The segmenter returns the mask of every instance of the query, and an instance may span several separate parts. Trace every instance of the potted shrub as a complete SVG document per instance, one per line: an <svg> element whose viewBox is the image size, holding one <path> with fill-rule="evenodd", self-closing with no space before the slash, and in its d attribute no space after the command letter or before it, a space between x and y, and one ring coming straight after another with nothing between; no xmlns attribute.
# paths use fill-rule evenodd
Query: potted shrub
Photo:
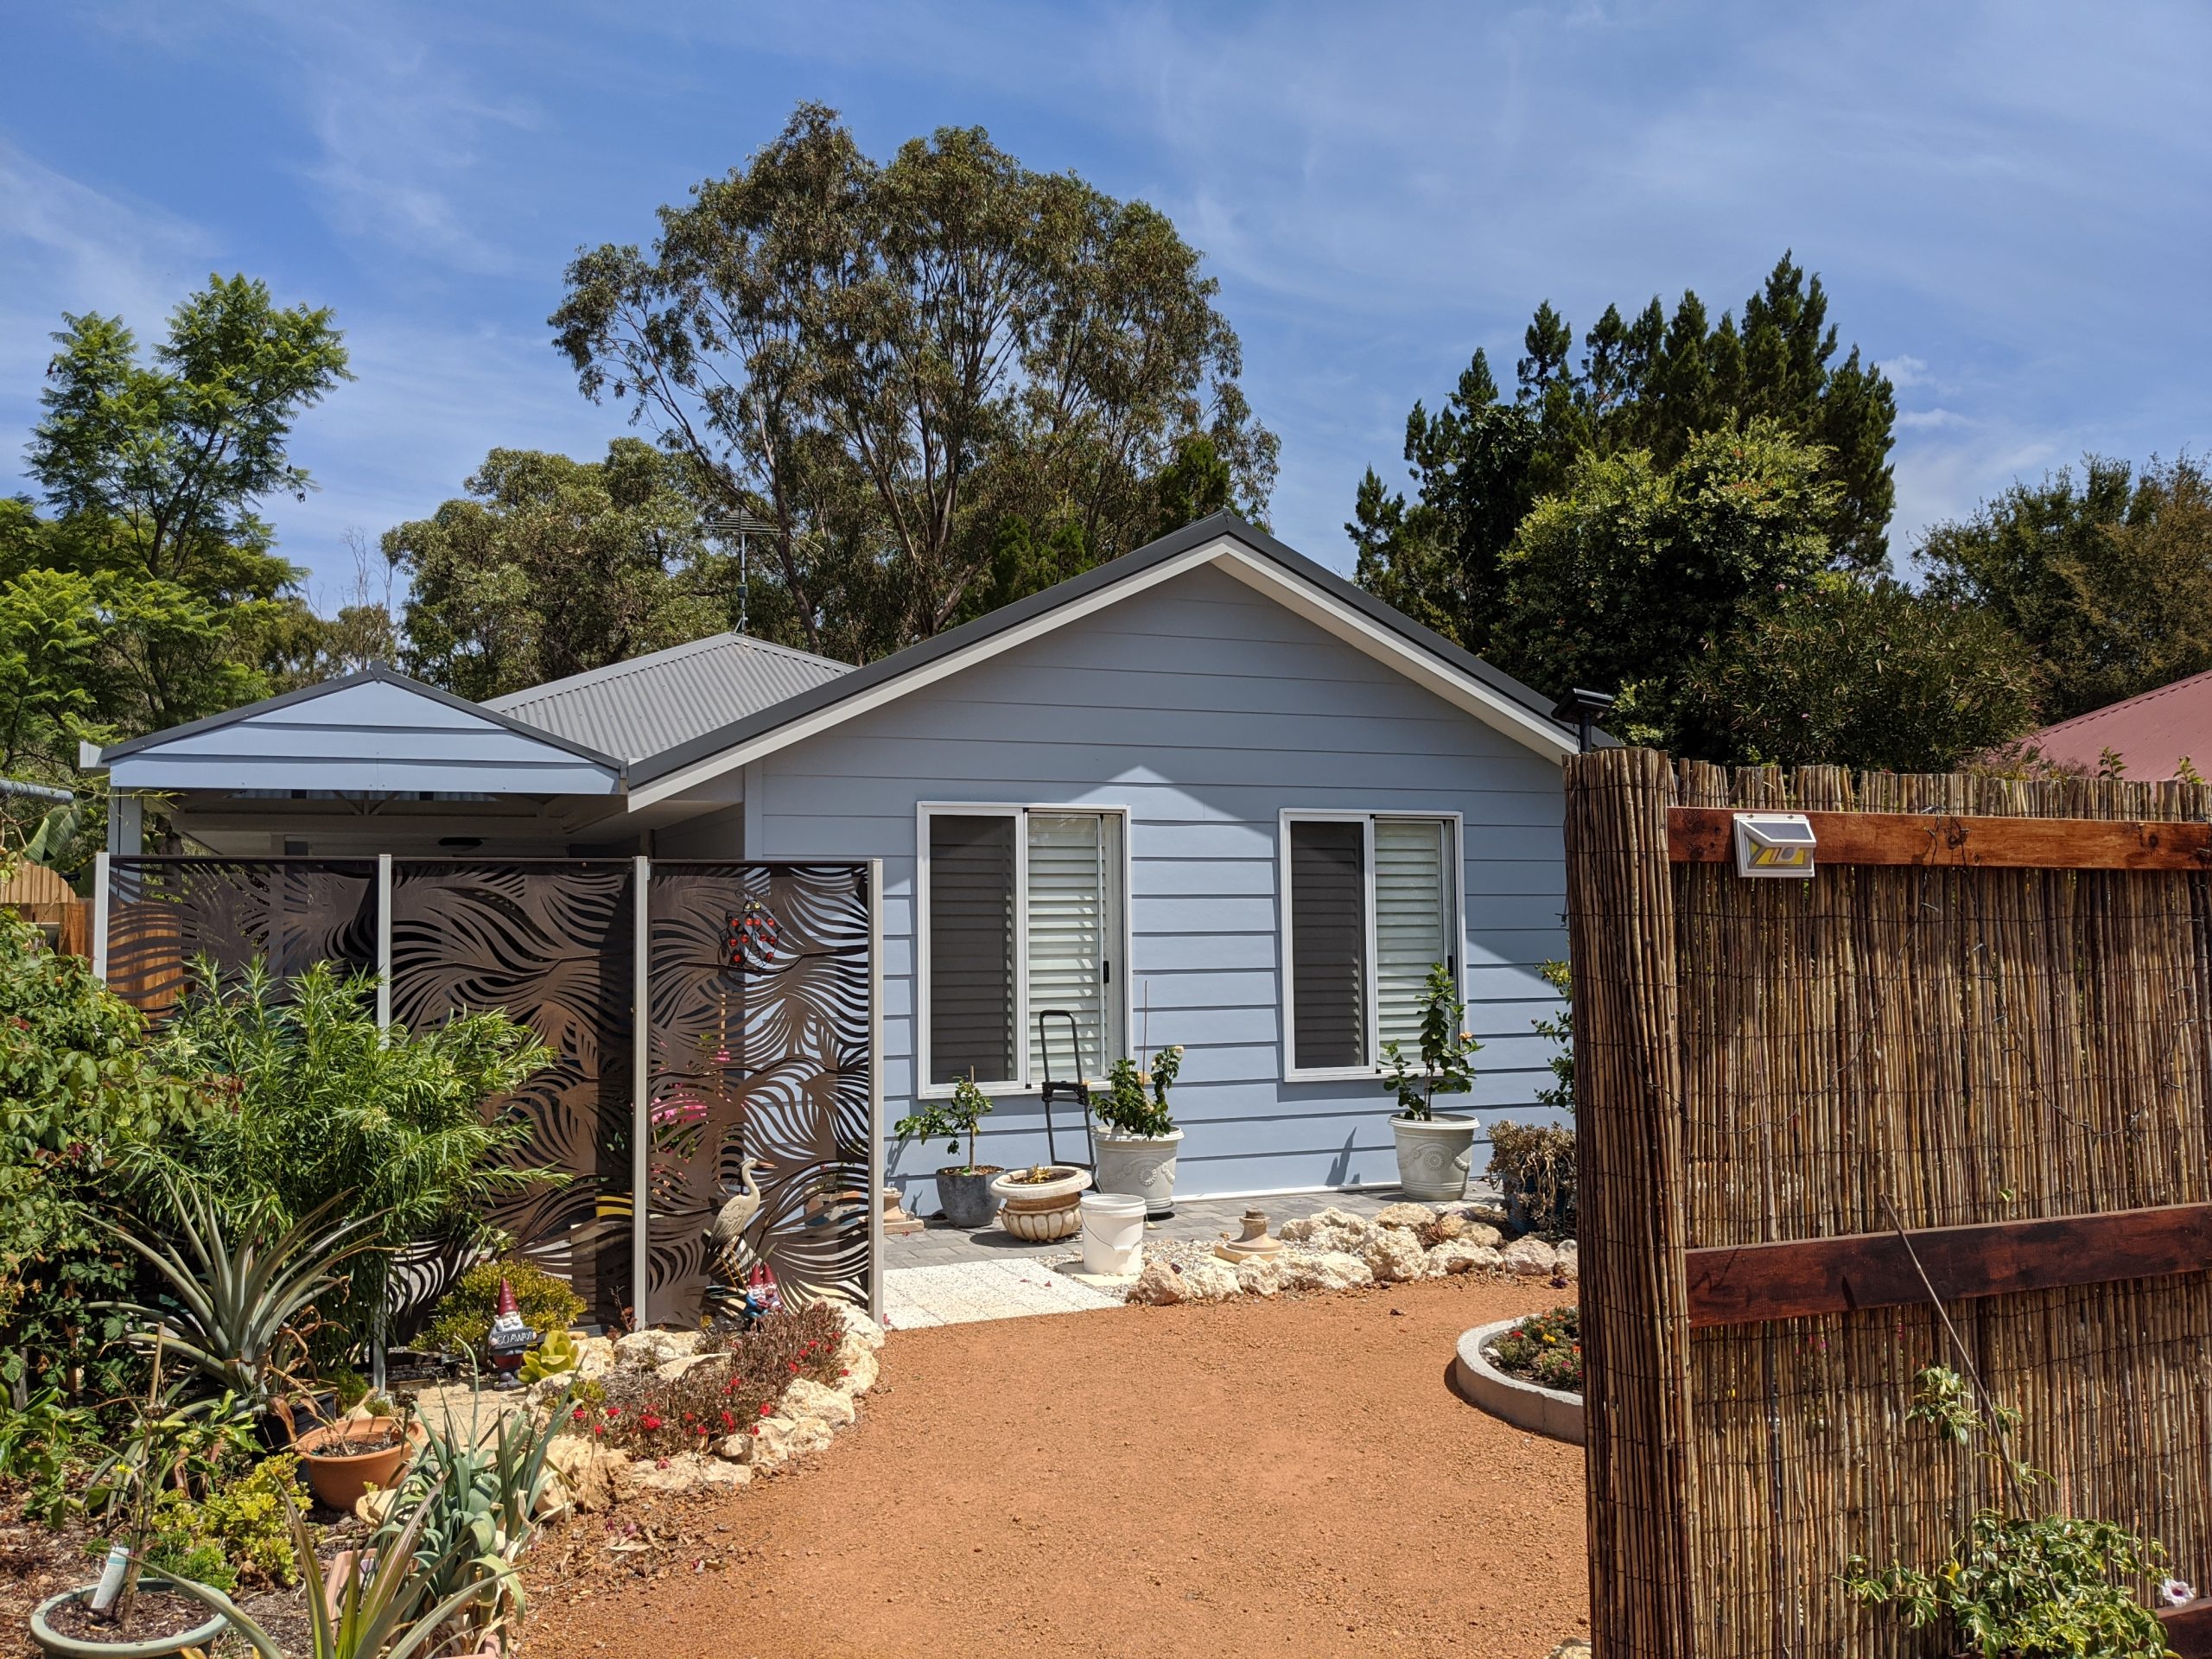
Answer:
<svg viewBox="0 0 2212 1659"><path fill-rule="evenodd" d="M900 1140L945 1141L949 1153L958 1153L965 1138L968 1160L964 1165L940 1167L934 1176L944 1217L955 1226L970 1230L989 1224L997 1205L990 1190L991 1178L1001 1173L1000 1166L976 1164L975 1146L980 1118L992 1110L990 1101L972 1077L959 1080L950 1101L925 1101L894 1126Z"/></svg>
<svg viewBox="0 0 2212 1659"><path fill-rule="evenodd" d="M1080 1230L1079 1195L1092 1183L1092 1172L1068 1166L1042 1165L1004 1173L992 1181L989 1191L1001 1204L1001 1224L1010 1235L1031 1242L1052 1242L1073 1236Z"/></svg>
<svg viewBox="0 0 2212 1659"><path fill-rule="evenodd" d="M1184 1049L1178 1044L1158 1052L1148 1072L1127 1058L1118 1061L1109 1069L1109 1088L1104 1097L1092 1103L1097 1191L1144 1199L1149 1219L1171 1216L1176 1158L1184 1133L1172 1122L1167 1092L1178 1076Z"/></svg>
<svg viewBox="0 0 2212 1659"><path fill-rule="evenodd" d="M318 1502L333 1510L348 1513L372 1486L382 1491L393 1487L422 1438L410 1409L391 1415L389 1402L379 1401L365 1410L302 1433L293 1443L309 1487Z"/></svg>
<svg viewBox="0 0 2212 1659"><path fill-rule="evenodd" d="M30 1634L42 1652L79 1659L158 1659L206 1647L223 1633L226 1620L183 1588L186 1580L149 1569L148 1560L158 1536L161 1492L178 1474L195 1445L205 1445L212 1430L187 1413L162 1412L162 1345L156 1336L149 1390L130 1440L93 1478L105 1490L105 1517L114 1530L99 1580L69 1588L39 1603L29 1616Z"/></svg>
<svg viewBox="0 0 2212 1659"><path fill-rule="evenodd" d="M1477 1123L1471 1117L1439 1116L1433 1104L1437 1095L1469 1091L1473 1074L1470 1057L1482 1047L1461 1026L1465 1007L1450 969L1440 962L1432 966L1427 982L1420 1035L1421 1060L1416 1070L1395 1039L1383 1045L1390 1069L1383 1087L1395 1096L1400 1109L1392 1119L1400 1185L1407 1198L1423 1202L1452 1202L1464 1197Z"/></svg>

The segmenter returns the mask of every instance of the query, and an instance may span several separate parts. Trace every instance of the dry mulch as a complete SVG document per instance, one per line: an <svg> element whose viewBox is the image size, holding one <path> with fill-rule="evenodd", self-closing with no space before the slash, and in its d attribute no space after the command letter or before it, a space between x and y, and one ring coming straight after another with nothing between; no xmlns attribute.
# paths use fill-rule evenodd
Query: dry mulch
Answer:
<svg viewBox="0 0 2212 1659"><path fill-rule="evenodd" d="M1581 1451L1528 1435L1465 1406L1448 1388L1453 1343L1468 1326L1547 1308L1560 1298L1549 1285L1470 1276L1293 1300L1115 1310L893 1332L861 1423L806 1470L721 1497L626 1505L611 1516L581 1517L542 1538L525 1560L528 1659L883 1659L944 1656L1440 1655L1533 1659L1587 1626Z"/></svg>

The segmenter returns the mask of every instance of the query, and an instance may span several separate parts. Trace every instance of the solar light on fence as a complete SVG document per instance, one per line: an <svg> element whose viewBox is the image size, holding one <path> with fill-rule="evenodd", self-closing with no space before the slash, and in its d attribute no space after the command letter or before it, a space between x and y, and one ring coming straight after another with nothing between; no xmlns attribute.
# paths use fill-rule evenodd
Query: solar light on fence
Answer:
<svg viewBox="0 0 2212 1659"><path fill-rule="evenodd" d="M1737 813L1733 819L1737 871L1739 876L1758 878L1809 879L1815 874L1817 839L1808 817L1802 813Z"/></svg>

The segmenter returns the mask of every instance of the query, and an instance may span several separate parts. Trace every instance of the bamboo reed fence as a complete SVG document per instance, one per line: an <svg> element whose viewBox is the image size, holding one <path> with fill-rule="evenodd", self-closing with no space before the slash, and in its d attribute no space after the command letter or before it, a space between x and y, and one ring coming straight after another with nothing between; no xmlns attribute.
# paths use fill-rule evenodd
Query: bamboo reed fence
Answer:
<svg viewBox="0 0 2212 1659"><path fill-rule="evenodd" d="M1933 1306L1889 1306L1693 1328L1689 1250L2212 1202L2212 875L2196 870L1821 866L1811 880L1744 880L1729 864L1669 861L1669 806L2177 821L2212 817L2206 786L1719 769L1617 748L1570 761L1566 821L1576 1033L1593 1640L1603 1659L1936 1656L1945 1631L1908 1632L1892 1611L1853 1607L1838 1581L1847 1559L1940 1562L1996 1477L1985 1461L1904 1421L1922 1367L1955 1362ZM1992 1395L2024 1414L2014 1448L2054 1478L2052 1507L2126 1523L2164 1541L2181 1578L2212 1582L2212 1274L2192 1273L1954 1300L1946 1306Z"/></svg>

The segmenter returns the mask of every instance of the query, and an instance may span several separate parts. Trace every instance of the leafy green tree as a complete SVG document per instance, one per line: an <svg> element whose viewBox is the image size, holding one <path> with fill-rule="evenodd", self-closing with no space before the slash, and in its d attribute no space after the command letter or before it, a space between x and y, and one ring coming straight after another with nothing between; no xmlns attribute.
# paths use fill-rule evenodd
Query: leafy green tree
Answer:
<svg viewBox="0 0 2212 1659"><path fill-rule="evenodd" d="M2201 462L2185 454L2170 464L2153 461L2137 472L2123 461L2088 456L2079 475L2064 468L2037 484L2018 483L1969 519L1936 526L1919 551L1932 594L1963 605L1983 607L2032 649L2040 664L2041 698L2046 720L2068 718L2212 668L2212 483Z"/></svg>
<svg viewBox="0 0 2212 1659"><path fill-rule="evenodd" d="M1585 456L1617 457L1643 450L1662 471L1683 461L1698 436L1757 419L1820 451L1819 480L1829 487L1821 529L1835 567L1871 572L1884 569L1894 491L1889 460L1895 410L1890 383L1853 348L1840 363L1824 287L1785 255L1737 317L1726 312L1715 325L1695 293L1684 293L1670 318L1656 297L1631 319L1610 306L1586 335L1578 367L1573 327L1547 301L1525 331L1514 404L1503 404L1485 355L1478 350L1443 411L1433 416L1418 403L1408 420L1405 454L1416 489L1411 503L1370 472L1361 484L1350 524L1362 584L1474 651L1487 651L1503 608L1499 557L1535 500L1562 492Z"/></svg>
<svg viewBox="0 0 2212 1659"><path fill-rule="evenodd" d="M1357 551L1357 581L1386 601L1473 651L1486 647L1504 599L1499 562L1534 499L1532 463L1541 428L1535 413L1523 406L1502 403L1484 353L1478 349L1443 410L1433 416L1418 401L1408 417L1404 453L1418 486L1414 501L1389 492L1372 468L1361 481L1353 522L1347 525Z"/></svg>
<svg viewBox="0 0 2212 1659"><path fill-rule="evenodd" d="M1965 758L1999 748L2037 724L2037 664L2029 650L1984 608L1917 593L1889 578L1831 574L1755 616L1692 666L1683 704L1681 742L1692 753L1743 763L1789 765L1831 763L1906 772L1948 770Z"/></svg>
<svg viewBox="0 0 2212 1659"><path fill-rule="evenodd" d="M1499 665L1546 687L1620 687L1614 729L1675 747L1684 734L1682 697L1694 667L1778 596L1804 588L1828 561L1825 526L1835 487L1820 478L1821 454L1762 418L1741 432L1720 430L1694 438L1679 465L1663 468L1647 451L1584 458L1569 474L1564 492L1537 502L1500 562L1507 588L1504 613L1491 643Z"/></svg>
<svg viewBox="0 0 2212 1659"><path fill-rule="evenodd" d="M148 354L122 320L94 314L65 315L26 459L51 518L21 499L0 505L0 612L54 629L47 643L0 635L0 719L12 721L13 764L60 782L71 778L76 738L125 736L187 721L265 693L272 635L312 624L294 588L299 572L273 552L273 534L257 508L272 495L303 496L312 481L287 448L291 424L347 374L346 353L327 309L276 307L263 283L217 276L175 309L163 340Z"/></svg>
<svg viewBox="0 0 2212 1659"><path fill-rule="evenodd" d="M553 327L588 395L621 403L696 467L712 510L753 512L774 525L755 613L783 639L829 655L862 661L936 633L972 609L974 590L999 578L1001 524L1017 517L1048 542L1073 523L1085 558L1109 558L1141 543L1164 520L1163 488L1194 499L1191 467L1173 471L1178 441L1205 434L1246 512L1262 511L1274 472L1275 440L1253 421L1237 384L1241 352L1194 250L1148 205L1116 200L1072 175L1033 174L976 129L943 129L880 163L864 156L833 111L807 103L748 164L696 187L689 203L664 208L653 250L606 245L575 259Z"/></svg>
<svg viewBox="0 0 2212 1659"><path fill-rule="evenodd" d="M494 696L716 632L735 621L734 561L713 550L703 538L697 503L685 487L686 463L635 437L614 440L603 461L588 462L543 452L496 449L467 481L469 496L446 501L429 518L405 523L385 533L383 552L410 580L403 657L409 671L474 700Z"/></svg>

